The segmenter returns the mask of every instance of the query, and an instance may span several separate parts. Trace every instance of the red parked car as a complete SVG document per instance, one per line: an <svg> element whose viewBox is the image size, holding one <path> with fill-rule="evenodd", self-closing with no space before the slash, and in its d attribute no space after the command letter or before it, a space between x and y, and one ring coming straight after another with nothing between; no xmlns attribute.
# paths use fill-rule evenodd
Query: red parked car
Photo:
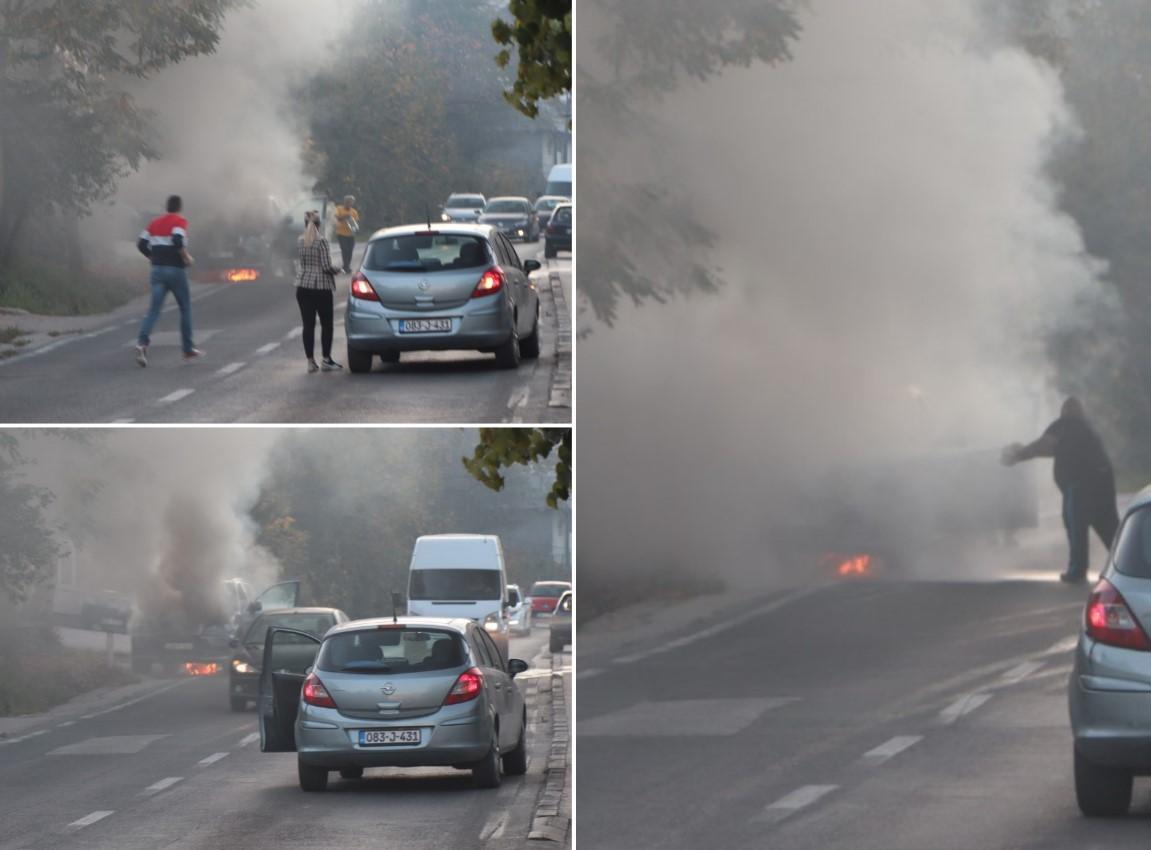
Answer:
<svg viewBox="0 0 1151 850"><path fill-rule="evenodd" d="M547 617L553 614L560 597L564 592L572 589L572 583L565 581L538 581L531 586L528 596L530 600L532 617Z"/></svg>

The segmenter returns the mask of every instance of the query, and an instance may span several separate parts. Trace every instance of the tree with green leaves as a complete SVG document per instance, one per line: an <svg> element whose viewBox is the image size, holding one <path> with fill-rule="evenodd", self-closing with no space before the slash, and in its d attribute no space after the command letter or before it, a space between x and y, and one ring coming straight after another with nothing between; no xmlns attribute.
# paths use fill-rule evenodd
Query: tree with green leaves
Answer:
<svg viewBox="0 0 1151 850"><path fill-rule="evenodd" d="M570 428L485 428L480 430L480 439L471 457L463 458L464 466L472 476L492 490L499 491L504 487L506 480L503 470L516 465L529 465L549 460L555 452L555 472L552 486L546 497L547 505L553 509L570 498L572 461L572 432Z"/></svg>
<svg viewBox="0 0 1151 850"><path fill-rule="evenodd" d="M721 0L715 3L696 3L689 0L593 0L581 9L581 48L576 95L582 139L592 142L581 146L579 249L581 258L580 289L597 319L610 325L616 318L621 298L637 303L664 301L676 295L715 291L722 281L710 252L715 235L697 219L690 204L677 192L674 166L660 159L662 129L650 110L686 80L707 81L729 68L789 61L790 46L801 33L795 0ZM666 175L667 180L639 180L618 167L627 157L613 157L612 144L618 139L649 152L650 170Z"/></svg>
<svg viewBox="0 0 1151 850"><path fill-rule="evenodd" d="M497 43L506 47L497 54L497 64L502 68L511 64L513 48L516 55L516 78L512 88L503 95L520 112L534 119L539 111L539 102L569 93L572 85L572 0L511 0L508 9L514 19L510 22L498 18L492 25L492 33Z"/></svg>
<svg viewBox="0 0 1151 850"><path fill-rule="evenodd" d="M24 602L34 589L51 578L62 550L45 512L54 498L51 492L24 479L22 472L27 463L17 437L8 432L0 434L0 542L0 592L12 603Z"/></svg>
<svg viewBox="0 0 1151 850"><path fill-rule="evenodd" d="M127 89L130 80L147 78L170 64L214 51L225 14L246 0L84 0L0 0L0 283L1 288L28 226L54 211L77 215L87 211L92 203L108 196L121 176L156 154L147 114L137 106Z"/></svg>

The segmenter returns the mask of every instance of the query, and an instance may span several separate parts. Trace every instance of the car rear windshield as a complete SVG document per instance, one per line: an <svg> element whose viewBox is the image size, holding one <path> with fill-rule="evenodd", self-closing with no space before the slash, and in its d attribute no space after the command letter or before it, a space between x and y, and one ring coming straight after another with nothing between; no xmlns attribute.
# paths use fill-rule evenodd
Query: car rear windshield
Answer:
<svg viewBox="0 0 1151 850"><path fill-rule="evenodd" d="M409 597L414 600L425 600L465 602L496 599L501 599L501 576L499 570L481 569L418 569L411 572Z"/></svg>
<svg viewBox="0 0 1151 850"><path fill-rule="evenodd" d="M537 583L532 586L529 595L536 597L558 598L562 593L568 589L567 586L542 584Z"/></svg>
<svg viewBox="0 0 1151 850"><path fill-rule="evenodd" d="M536 201L535 208L537 210L551 210L564 201L559 198L542 198Z"/></svg>
<svg viewBox="0 0 1151 850"><path fill-rule="evenodd" d="M489 264L486 242L481 237L466 235L457 236L425 234L414 234L376 239L370 243L364 265L365 269L371 271L416 272L479 268Z"/></svg>
<svg viewBox="0 0 1151 850"><path fill-rule="evenodd" d="M486 213L521 213L525 212L525 203L518 201L501 201L497 200L488 204L484 211Z"/></svg>
<svg viewBox="0 0 1151 850"><path fill-rule="evenodd" d="M442 670L462 666L464 657L460 635L452 631L405 626L385 626L373 629L344 632L333 636L324 642L316 663L317 668L322 671L348 673L372 673L393 674Z"/></svg>
<svg viewBox="0 0 1151 850"><path fill-rule="evenodd" d="M1137 578L1151 578L1151 506L1135 510L1124 520L1115 543L1113 553L1114 566L1118 572L1124 575Z"/></svg>
<svg viewBox="0 0 1151 850"><path fill-rule="evenodd" d="M266 614L256 619L253 623L244 639L246 644L263 645L266 632L269 627L279 627L299 630L320 637L335 623L335 617L329 614L283 613L281 614ZM290 642L291 636L282 636L279 641Z"/></svg>
<svg viewBox="0 0 1151 850"><path fill-rule="evenodd" d="M456 196L448 199L445 205L448 208L461 208L472 209L481 208L485 205L482 198L478 196Z"/></svg>
<svg viewBox="0 0 1151 850"><path fill-rule="evenodd" d="M556 210L553 215L553 221L562 224L569 224L571 221L571 207L564 207Z"/></svg>

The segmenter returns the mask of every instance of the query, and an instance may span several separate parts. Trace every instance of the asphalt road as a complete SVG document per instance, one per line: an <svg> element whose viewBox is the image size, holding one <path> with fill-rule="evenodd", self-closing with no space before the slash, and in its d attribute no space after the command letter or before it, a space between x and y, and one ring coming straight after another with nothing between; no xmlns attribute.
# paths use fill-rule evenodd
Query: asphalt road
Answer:
<svg viewBox="0 0 1151 850"><path fill-rule="evenodd" d="M519 848L525 846L542 784L550 739L539 733L530 738L529 772L525 777L505 777L499 790L475 790L468 772L445 769L369 769L362 781L334 780L324 794L306 794L298 789L294 754L260 754L255 713L233 714L227 707L225 678L172 680L139 701L116 706L96 716L55 714L49 724L23 732L18 741L0 744L0 848L107 848L113 850L168 848L310 848L404 848ZM539 630L529 638L512 638L511 656L535 660L520 686L531 696L528 680L552 674L551 660L544 653L546 632ZM529 734L535 733L539 714L538 696L529 700Z"/></svg>
<svg viewBox="0 0 1151 850"><path fill-rule="evenodd" d="M382 365L377 359L372 374L352 375L348 372L307 374L300 336L300 320L292 285L284 283L193 284L195 339L208 356L194 363L181 363L177 311L171 300L153 335L149 367L141 370L132 359L135 336L146 305L95 324L81 334L63 336L41 348L0 362L0 422L15 423L330 423L450 423L571 422L571 407L551 406L553 382L566 361L556 357L560 315L570 314L553 300L548 272L570 273L570 257L542 260L543 242L516 246L522 258L539 257L546 266L534 275L541 288L542 349L540 358L511 371L495 368L493 356L474 352L406 352L399 364ZM344 362L343 314L349 277L338 278L334 358Z"/></svg>
<svg viewBox="0 0 1151 850"><path fill-rule="evenodd" d="M738 606L708 620L671 629L663 639L607 644L581 632L577 678L577 846L599 850L746 847L875 850L1025 848L1144 847L1151 818L1151 780L1137 780L1131 816L1113 820L1085 820L1076 808L1065 688L1086 590L1044 580L972 582L849 581L746 597Z"/></svg>

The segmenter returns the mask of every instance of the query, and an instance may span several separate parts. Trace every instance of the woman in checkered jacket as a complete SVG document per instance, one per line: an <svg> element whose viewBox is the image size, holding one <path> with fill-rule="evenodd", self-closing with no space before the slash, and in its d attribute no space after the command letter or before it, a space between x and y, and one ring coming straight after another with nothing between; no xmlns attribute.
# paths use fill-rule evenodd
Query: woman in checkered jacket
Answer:
<svg viewBox="0 0 1151 850"><path fill-rule="evenodd" d="M305 231L299 239L298 268L296 282L296 295L303 322L303 343L307 361L307 372L312 373L319 371L334 371L343 368L330 357L333 338L333 324L335 276L339 271L332 264L328 242L320 230L321 225L318 211L311 211L305 215ZM314 335L317 314L320 320L321 332L322 362L318 365L314 358Z"/></svg>

